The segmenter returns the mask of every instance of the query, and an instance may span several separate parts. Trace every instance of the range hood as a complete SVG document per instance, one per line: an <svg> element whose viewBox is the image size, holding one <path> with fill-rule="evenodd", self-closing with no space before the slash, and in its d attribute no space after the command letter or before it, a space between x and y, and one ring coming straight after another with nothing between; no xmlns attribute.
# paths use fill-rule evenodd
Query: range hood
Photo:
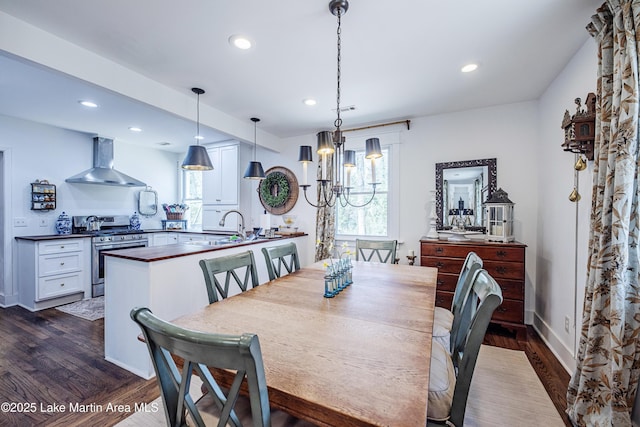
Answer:
<svg viewBox="0 0 640 427"><path fill-rule="evenodd" d="M64 181L71 183L81 183L105 185L134 187L139 186L146 186L146 184L114 169L113 166L113 140L108 138L94 137L93 142L93 168L87 170L71 177Z"/></svg>

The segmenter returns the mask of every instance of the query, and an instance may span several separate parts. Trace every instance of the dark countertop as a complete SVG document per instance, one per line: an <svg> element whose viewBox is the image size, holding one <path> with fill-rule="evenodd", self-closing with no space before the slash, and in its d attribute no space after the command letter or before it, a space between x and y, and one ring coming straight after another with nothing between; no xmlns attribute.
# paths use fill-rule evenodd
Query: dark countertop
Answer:
<svg viewBox="0 0 640 427"><path fill-rule="evenodd" d="M57 234L45 235L23 236L15 236L16 241L17 240L40 241L65 239L76 238L87 238L94 237L90 234L78 234ZM216 231L206 231L184 230L174 230L152 229L139 231L144 234L151 233L170 233L193 234L229 235L233 235L235 233Z"/></svg>
<svg viewBox="0 0 640 427"><path fill-rule="evenodd" d="M122 249L111 251L103 251L102 255L142 262L151 262L164 260L201 253L223 250L236 247L249 246L269 242L276 240L280 241L303 236L283 236L281 237L267 239L263 238L245 242L216 245L194 243L172 244L167 245L137 248Z"/></svg>

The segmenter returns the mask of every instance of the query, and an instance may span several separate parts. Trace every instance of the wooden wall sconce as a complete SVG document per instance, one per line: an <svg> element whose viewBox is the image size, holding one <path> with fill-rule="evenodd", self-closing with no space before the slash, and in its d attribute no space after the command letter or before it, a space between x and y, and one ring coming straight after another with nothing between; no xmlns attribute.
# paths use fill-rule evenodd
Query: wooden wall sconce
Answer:
<svg viewBox="0 0 640 427"><path fill-rule="evenodd" d="M562 127L564 130L564 141L562 145L564 151L582 154L589 160L594 160L595 118L596 114L595 109L596 101L596 97L594 93L588 93L584 107L582 109L581 98L576 98L575 102L577 106L576 112L572 117L566 109L562 123Z"/></svg>

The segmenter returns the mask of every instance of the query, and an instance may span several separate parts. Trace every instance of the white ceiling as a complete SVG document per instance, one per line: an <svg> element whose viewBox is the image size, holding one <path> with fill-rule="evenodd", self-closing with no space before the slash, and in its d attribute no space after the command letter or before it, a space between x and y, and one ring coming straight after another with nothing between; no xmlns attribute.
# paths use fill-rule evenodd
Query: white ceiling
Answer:
<svg viewBox="0 0 640 427"><path fill-rule="evenodd" d="M195 0L180 2L173 0L0 0L0 10L14 17L133 70L193 99L195 120L195 96L189 89L196 86L206 90L200 101L253 127L249 117L260 117L260 130L282 138L330 130L335 119L336 93L336 19L328 10L328 0L306 0L287 3L246 0L227 1ZM345 128L481 107L537 99L589 37L584 27L602 0L462 0L455 1L405 0L352 0L342 23L342 106L355 105L355 110L342 113ZM130 98L0 52L0 113L90 133L151 145L167 140L176 152L193 142L194 123ZM230 47L228 37L240 33L250 37L256 45L247 52ZM89 97L101 100L99 110L81 111L76 100ZM480 69L465 75L458 70L468 62L479 62ZM230 137L209 130L208 142ZM138 135L122 129L134 124L144 128ZM302 101L309 96L318 100L316 107L306 107Z"/></svg>

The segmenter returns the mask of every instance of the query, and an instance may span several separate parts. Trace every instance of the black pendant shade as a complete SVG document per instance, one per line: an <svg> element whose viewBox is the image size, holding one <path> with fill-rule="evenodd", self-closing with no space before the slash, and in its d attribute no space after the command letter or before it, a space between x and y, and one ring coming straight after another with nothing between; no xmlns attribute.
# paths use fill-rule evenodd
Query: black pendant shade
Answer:
<svg viewBox="0 0 640 427"><path fill-rule="evenodd" d="M254 123L254 146L253 161L250 161L245 171L244 176L245 179L250 179L259 180L265 178L265 174L262 166L260 162L256 161L257 135L257 123L261 120L258 118L250 118Z"/></svg>
<svg viewBox="0 0 640 427"><path fill-rule="evenodd" d="M260 162L254 161L250 161L246 169L244 174L244 178L251 179L264 179L265 175L263 168Z"/></svg>
<svg viewBox="0 0 640 427"><path fill-rule="evenodd" d="M191 145L188 149L187 153L184 160L182 164L182 168L187 170L198 171L203 171L212 170L213 166L210 159L206 149L204 146L196 145Z"/></svg>
<svg viewBox="0 0 640 427"><path fill-rule="evenodd" d="M190 145L181 167L186 170L197 171L205 171L212 170L213 166L206 149L204 146L196 145ZM196 138L200 138L199 127L199 96L206 92L202 89L198 88L192 88L191 91L197 95L197 131Z"/></svg>

